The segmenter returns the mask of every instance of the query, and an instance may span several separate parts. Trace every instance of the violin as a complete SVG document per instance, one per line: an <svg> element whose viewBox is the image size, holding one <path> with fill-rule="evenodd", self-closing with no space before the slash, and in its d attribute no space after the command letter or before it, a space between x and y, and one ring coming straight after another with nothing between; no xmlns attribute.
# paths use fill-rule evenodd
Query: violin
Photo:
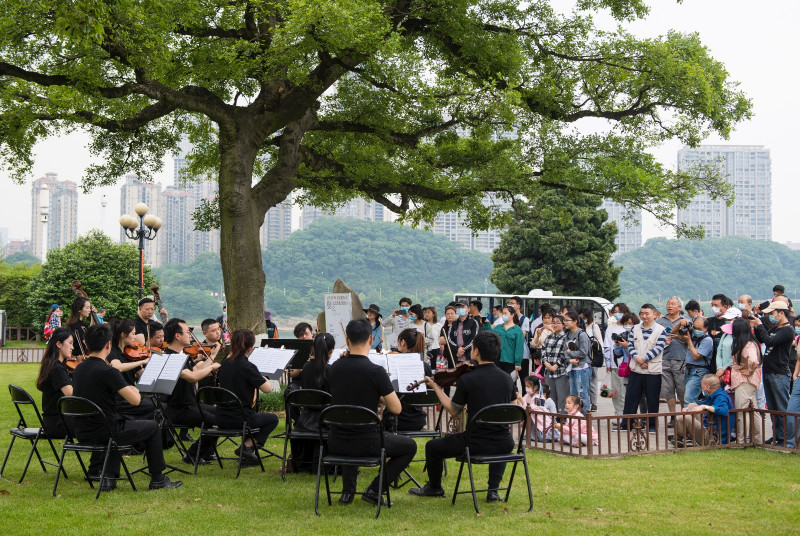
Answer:
<svg viewBox="0 0 800 536"><path fill-rule="evenodd" d="M82 282L78 280L74 280L71 286L71 289L76 296L84 298L88 300L90 299L88 295L82 288ZM95 307L92 304L91 309L91 318L90 325L98 325L102 323L97 314Z"/></svg>
<svg viewBox="0 0 800 536"><path fill-rule="evenodd" d="M151 356L151 349L143 345L138 344L131 345L126 345L123 351L127 358L132 361L138 361L146 359Z"/></svg>
<svg viewBox="0 0 800 536"><path fill-rule="evenodd" d="M459 377L475 368L475 364L470 361L459 364L456 368L436 371L435 372L432 377L433 381L442 388L446 388L454 384ZM411 391L423 384L425 381L424 379L412 383L406 387L406 391Z"/></svg>
<svg viewBox="0 0 800 536"><path fill-rule="evenodd" d="M214 348L214 345L208 344L203 344L196 342L191 345L183 347L183 353L190 357L194 360L198 355L202 355L207 358L209 357Z"/></svg>
<svg viewBox="0 0 800 536"><path fill-rule="evenodd" d="M78 365L82 360L83 356L69 356L63 363L70 372L74 371Z"/></svg>

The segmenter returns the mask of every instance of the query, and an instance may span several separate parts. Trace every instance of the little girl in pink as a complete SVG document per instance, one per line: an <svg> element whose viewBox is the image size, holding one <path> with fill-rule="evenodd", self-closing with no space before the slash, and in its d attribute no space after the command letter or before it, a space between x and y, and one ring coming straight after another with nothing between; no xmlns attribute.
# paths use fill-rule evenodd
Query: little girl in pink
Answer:
<svg viewBox="0 0 800 536"><path fill-rule="evenodd" d="M584 445L588 444L588 430L587 421L583 419L570 419L569 416L580 417L585 417L580 411L581 398L576 395L568 395L564 404L568 415L562 419L564 423L557 423L556 426L561 433L561 440L565 443L570 443L574 446ZM599 437L596 430L592 427L591 432L591 437L592 445L599 445Z"/></svg>

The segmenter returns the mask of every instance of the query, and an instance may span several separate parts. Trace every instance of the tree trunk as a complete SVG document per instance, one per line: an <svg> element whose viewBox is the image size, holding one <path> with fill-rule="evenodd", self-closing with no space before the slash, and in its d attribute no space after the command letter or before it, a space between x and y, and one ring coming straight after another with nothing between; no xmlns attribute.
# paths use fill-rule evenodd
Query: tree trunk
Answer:
<svg viewBox="0 0 800 536"><path fill-rule="evenodd" d="M228 322L231 329L251 329L256 333L266 333L263 293L265 286L265 276L263 270L259 234L267 208L259 206L251 191L252 175L258 148L241 129L226 129L220 128L220 155L219 192L221 240L221 262L228 313Z"/></svg>

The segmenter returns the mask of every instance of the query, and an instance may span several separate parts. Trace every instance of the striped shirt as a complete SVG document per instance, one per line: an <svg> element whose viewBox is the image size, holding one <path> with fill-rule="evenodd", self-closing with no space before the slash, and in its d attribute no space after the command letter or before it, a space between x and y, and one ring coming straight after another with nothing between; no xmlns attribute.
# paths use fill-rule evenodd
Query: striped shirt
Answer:
<svg viewBox="0 0 800 536"><path fill-rule="evenodd" d="M648 362L662 353L666 345L667 333L664 329L656 342L655 346L643 356L644 361ZM635 360L639 357L634 345L634 334L632 329L628 334L629 352L631 362ZM653 328L645 329L642 325L642 335L644 340L647 341L653 332Z"/></svg>
<svg viewBox="0 0 800 536"><path fill-rule="evenodd" d="M542 346L542 360L552 365L557 365L558 368L555 372L545 369L545 377L551 378L555 378L563 376L567 374L568 359L564 350L566 341L566 334L563 332L559 334L552 334L546 338Z"/></svg>

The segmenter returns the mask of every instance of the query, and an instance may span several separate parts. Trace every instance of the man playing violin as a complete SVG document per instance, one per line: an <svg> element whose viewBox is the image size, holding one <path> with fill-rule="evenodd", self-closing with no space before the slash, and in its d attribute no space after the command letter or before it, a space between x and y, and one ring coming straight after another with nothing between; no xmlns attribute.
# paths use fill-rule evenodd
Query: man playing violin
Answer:
<svg viewBox="0 0 800 536"><path fill-rule="evenodd" d="M172 423L177 427L199 427L203 421L195 400L195 384L218 369L220 365L200 351L195 359L188 359L176 385L167 402L166 413ZM184 352L184 348L191 345L192 339L189 328L184 320L177 318L172 318L164 326L164 337L167 344L164 354L174 354ZM203 442L203 450L199 453L200 459L198 463L203 464L211 463L210 460L215 450L216 440L210 439ZM208 420L207 424L215 425L216 409L211 406L203 406L203 410ZM193 443L183 461L187 463L194 463L194 458L197 454L197 443Z"/></svg>
<svg viewBox="0 0 800 536"><path fill-rule="evenodd" d="M204 337L203 346L208 345L211 349L207 352L212 360L214 360L222 348L221 337L222 339L222 330L219 322L215 319L207 318L201 323L201 327ZM213 386L217 385L216 374L212 374L198 382L198 387Z"/></svg>
<svg viewBox="0 0 800 536"><path fill-rule="evenodd" d="M127 384L121 373L106 362L112 346L112 329L108 324L92 325L86 331L85 339L88 356L73 374L73 392L74 396L87 398L99 406L111 426L115 428L116 435L121 444L136 443L144 444L149 473L151 477L150 489L173 488L183 484L179 481L174 482L162 474L165 464L158 425L153 420L126 420L116 412L115 395L119 395L132 405L136 406L141 402L141 396L137 388ZM103 454L95 452L91 457L89 472L90 476L102 477L100 490L109 491L116 487L116 480L119 476L120 459L112 453L108 461L105 474L100 476L103 460ZM103 444L108 440L105 424L89 423L75 429L79 441L94 444Z"/></svg>
<svg viewBox="0 0 800 536"><path fill-rule="evenodd" d="M434 390L444 409L453 416L458 416L467 406L471 415L490 405L513 402L516 400L515 388L509 375L496 366L500 353L501 341L498 335L491 331L482 331L476 335L472 343L471 357L477 364L474 370L459 377L457 388L452 400L447 395L440 386L435 383L431 377L426 377L425 382L428 387ZM413 488L408 491L415 496L444 497L445 492L441 485L444 460L464 453L466 433L457 433L426 442L426 462L429 481L421 488ZM472 429L470 448L475 454L505 454L510 452L514 445L508 426L498 425L487 425ZM497 491L505 469L506 463L489 464L489 476L487 498L488 503L502 500Z"/></svg>
<svg viewBox="0 0 800 536"><path fill-rule="evenodd" d="M135 321L136 337L138 342L145 345L148 331L148 326L153 324L156 322L153 318L155 311L155 303L152 297L144 297L138 303L138 313ZM166 315L166 311L162 308L160 312Z"/></svg>

